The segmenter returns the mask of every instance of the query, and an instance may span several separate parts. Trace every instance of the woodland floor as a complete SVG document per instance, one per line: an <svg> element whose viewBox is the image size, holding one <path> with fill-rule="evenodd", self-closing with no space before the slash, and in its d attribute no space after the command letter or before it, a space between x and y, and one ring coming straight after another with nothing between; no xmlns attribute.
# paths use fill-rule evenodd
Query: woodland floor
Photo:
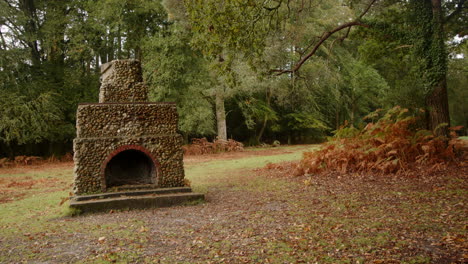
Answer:
<svg viewBox="0 0 468 264"><path fill-rule="evenodd" d="M468 263L467 227L468 220L468 168L451 169L434 175L406 178L392 176L352 175L307 176L293 177L279 167L275 170L262 169L268 162L286 162L300 159L302 152L316 146L304 145L269 149L251 149L243 152L191 157L185 159L186 174L194 190L207 194L205 203L167 208L112 212L72 217L64 216L67 212L67 204L59 205L61 199L68 196L72 180L72 163L57 163L4 169L0 169L0 263L269 263Z"/></svg>

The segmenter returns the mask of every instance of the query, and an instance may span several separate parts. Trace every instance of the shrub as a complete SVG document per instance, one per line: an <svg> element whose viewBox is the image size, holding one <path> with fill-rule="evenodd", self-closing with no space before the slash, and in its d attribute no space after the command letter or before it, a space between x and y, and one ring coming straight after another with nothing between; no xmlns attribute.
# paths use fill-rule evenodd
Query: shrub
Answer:
<svg viewBox="0 0 468 264"><path fill-rule="evenodd" d="M330 172L348 173L353 172L369 172L385 174L392 173L403 173L416 172L422 170L434 170L441 169L454 162L462 155L464 151L458 140L434 136L434 132L418 129L416 125L418 118L410 114L408 110L396 107L387 112L376 122L370 122L361 130L345 126L336 131L335 137L325 145L321 150L312 152L305 152L302 159L297 166L294 173L296 175ZM377 113L371 113L370 117L374 118Z"/></svg>

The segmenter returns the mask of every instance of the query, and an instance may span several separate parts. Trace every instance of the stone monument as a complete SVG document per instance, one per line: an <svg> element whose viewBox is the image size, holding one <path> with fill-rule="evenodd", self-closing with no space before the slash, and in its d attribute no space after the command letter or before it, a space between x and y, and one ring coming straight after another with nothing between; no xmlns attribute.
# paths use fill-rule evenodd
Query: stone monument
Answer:
<svg viewBox="0 0 468 264"><path fill-rule="evenodd" d="M101 84L99 98L99 103L83 103L78 105L76 123L77 136L74 142L74 195L71 199L70 206L85 211L96 211L109 209L136 208L167 206L204 198L203 194L192 193L190 187L184 187L184 176L182 144L182 137L177 132L178 116L175 103L148 103L148 88L143 81L140 62L136 60L116 60L101 66Z"/></svg>

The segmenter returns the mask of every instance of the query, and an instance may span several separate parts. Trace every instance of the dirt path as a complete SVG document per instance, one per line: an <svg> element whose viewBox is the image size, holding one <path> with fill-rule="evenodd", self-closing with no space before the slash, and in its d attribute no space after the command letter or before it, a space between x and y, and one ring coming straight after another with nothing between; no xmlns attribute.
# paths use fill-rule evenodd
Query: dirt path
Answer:
<svg viewBox="0 0 468 264"><path fill-rule="evenodd" d="M454 175L453 171L436 177L406 179L373 177L292 177L280 171L267 171L250 168L258 164L261 168L271 157L288 159L304 150L283 148L279 150L255 151L238 155L222 154L214 159L206 157L186 159L187 170L195 189L205 190L207 202L202 204L169 208L117 212L51 219L39 224L30 223L28 231L22 223L8 224L7 228L15 231L0 238L0 262L95 263L337 263L463 263L466 259L467 192L466 168Z"/></svg>

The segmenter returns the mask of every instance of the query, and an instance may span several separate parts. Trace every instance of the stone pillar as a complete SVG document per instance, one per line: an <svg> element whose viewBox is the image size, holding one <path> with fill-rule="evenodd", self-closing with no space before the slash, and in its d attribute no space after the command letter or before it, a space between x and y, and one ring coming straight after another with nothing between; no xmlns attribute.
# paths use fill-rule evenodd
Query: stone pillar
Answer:
<svg viewBox="0 0 468 264"><path fill-rule="evenodd" d="M99 103L120 102L144 102L148 101L148 86L143 82L141 65L138 60L114 60L114 61L101 65L101 84L99 96Z"/></svg>

